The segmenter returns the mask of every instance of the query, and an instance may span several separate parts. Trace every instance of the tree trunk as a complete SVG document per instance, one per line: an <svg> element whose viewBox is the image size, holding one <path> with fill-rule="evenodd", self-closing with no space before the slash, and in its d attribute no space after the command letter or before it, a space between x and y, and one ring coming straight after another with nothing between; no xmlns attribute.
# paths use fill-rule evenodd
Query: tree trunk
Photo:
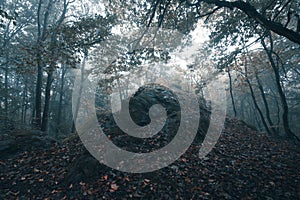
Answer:
<svg viewBox="0 0 300 200"><path fill-rule="evenodd" d="M83 87L83 83L85 79L85 65L86 59L88 52L87 54L87 49L85 53L84 52L84 57L82 62L81 69L80 81L79 92L78 97L76 101L77 102L75 106L75 110L73 114L73 120L72 131L70 132L75 133L76 129L75 123L76 123L77 118L80 104L82 91Z"/></svg>
<svg viewBox="0 0 300 200"><path fill-rule="evenodd" d="M42 123L41 128L42 132L47 130L49 114L50 100L51 85L53 80L53 74L56 66L55 65L56 60L55 59L57 53L56 40L56 33L52 31L51 36L51 42L50 46L52 50L51 51L51 59L50 68L48 72L46 89L45 94L45 102ZM38 48L40 48L47 37L46 34L48 29L49 17L50 14L55 1L49 0L44 12L43 17L43 24L41 24L41 18L40 20L42 0L40 0L38 6L37 18L38 24L38 40L37 44L39 45ZM40 124L41 108L41 96L42 76L43 62L42 62L40 49L38 49L37 59L38 63L38 78L36 90L36 118ZM65 16L67 9L67 4L66 0L64 0L64 6L61 14L59 18L55 24L57 29L60 26L65 18Z"/></svg>
<svg viewBox="0 0 300 200"><path fill-rule="evenodd" d="M43 132L47 131L48 126L49 112L50 105L51 91L51 87L53 80L53 70L51 69L48 73L46 88L45 93L45 101L43 115L41 129Z"/></svg>
<svg viewBox="0 0 300 200"><path fill-rule="evenodd" d="M37 58L38 60L38 67L37 65L38 70L36 86L35 97L35 113L34 126L38 127L36 128L40 127L41 123L41 118L42 106L41 102L42 104L41 92L42 94L42 85L43 71L41 63L41 57L38 52Z"/></svg>
<svg viewBox="0 0 300 200"><path fill-rule="evenodd" d="M57 119L57 127L58 131L59 131L61 123L61 115L62 111L63 107L62 109L62 104L64 92L63 93L64 88L64 84L65 78L66 69L65 64L62 64L61 81L60 87L59 98L58 112Z"/></svg>
<svg viewBox="0 0 300 200"><path fill-rule="evenodd" d="M5 66L5 78L4 82L5 81L4 85L5 95L4 106L5 116L5 120L8 120L8 106L9 108L8 103L9 94L8 89L8 62ZM6 122L5 124L7 124ZM8 57L7 58L8 60Z"/></svg>
<svg viewBox="0 0 300 200"><path fill-rule="evenodd" d="M25 124L26 124L26 120L27 106L27 83L28 79L27 81L28 78L26 76L25 80L24 89L22 95L23 93L22 101L22 105L21 110L22 108L21 121Z"/></svg>
<svg viewBox="0 0 300 200"><path fill-rule="evenodd" d="M11 22L11 20L10 20L3 35L3 42L2 47L1 49L5 52L4 55L5 59L4 70L4 119L5 121L4 126L5 131L8 127L7 126L8 123L7 123L9 112L9 100L8 100L10 95L9 92L8 80L9 70L9 48L7 48L8 45L10 41L9 38L9 29Z"/></svg>
<svg viewBox="0 0 300 200"><path fill-rule="evenodd" d="M119 92L120 103L121 102L122 104L123 97L122 99L123 94L122 96L121 84L119 78L121 78L116 76L118 76L117 73L116 67L113 67L114 72L116 77L117 77L117 84Z"/></svg>
<svg viewBox="0 0 300 200"><path fill-rule="evenodd" d="M272 133L269 128L266 122L263 114L257 102L254 91L253 90L252 86L248 78L247 65L246 63L245 66L245 75L246 81L250 90L252 99L255 107L257 110L259 114L262 121L263 125L268 133L270 134Z"/></svg>
<svg viewBox="0 0 300 200"><path fill-rule="evenodd" d="M300 15L299 17L300 13L298 13L297 16L297 31L296 29L297 33L300 33ZM299 6L300 6L300 5L299 4Z"/></svg>
<svg viewBox="0 0 300 200"><path fill-rule="evenodd" d="M233 108L234 113L234 117L237 117L237 113L233 94L232 82L232 78L230 73L230 69L231 68L227 67L227 71L229 79L230 87L229 89L230 91L231 100Z"/></svg>
<svg viewBox="0 0 300 200"><path fill-rule="evenodd" d="M276 65L272 55L273 53L273 40L270 32L267 34L269 35L270 43L270 49L268 49L264 40L264 37L261 41L263 47L268 57L275 76L276 84L281 101L283 111L282 116L283 124L286 135L290 138L294 138L300 141L300 140L291 130L289 125L288 114L289 110L285 95L283 89L281 85L279 70L278 66Z"/></svg>
<svg viewBox="0 0 300 200"><path fill-rule="evenodd" d="M273 134L277 133L276 132L274 125L274 124L271 119L270 114L269 106L265 95L264 90L257 73L255 73L255 76L257 81L258 87L260 91L263 101L265 108L265 112L267 120L270 126L270 128Z"/></svg>
<svg viewBox="0 0 300 200"><path fill-rule="evenodd" d="M37 17L37 26L38 30L37 45L37 51L36 55L37 59L37 76L35 94L35 115L34 117L33 124L36 128L40 128L41 124L41 111L42 113L41 104L41 97L43 70L41 55L41 48L40 50L42 43L42 32L40 16L41 14L41 10L42 0L40 0L38 4Z"/></svg>

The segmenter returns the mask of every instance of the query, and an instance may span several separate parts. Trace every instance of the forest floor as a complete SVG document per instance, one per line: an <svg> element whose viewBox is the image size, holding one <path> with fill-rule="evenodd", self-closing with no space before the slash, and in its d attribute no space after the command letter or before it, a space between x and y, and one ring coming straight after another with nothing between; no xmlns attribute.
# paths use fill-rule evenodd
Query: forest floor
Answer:
<svg viewBox="0 0 300 200"><path fill-rule="evenodd" d="M275 199L300 199L300 149L298 145L286 140L272 138L263 133L259 133L252 129L242 122L234 119L228 119L222 134L216 146L208 155L206 159L198 159L199 145L193 144L183 156L168 167L150 173L138 174L126 173L111 169L101 164L97 176L71 182L66 181L70 168L85 151L83 146L78 138L71 139L62 144L55 144L48 149L36 147L18 154L10 158L0 158L0 199L127 199L132 198L155 199Z"/></svg>

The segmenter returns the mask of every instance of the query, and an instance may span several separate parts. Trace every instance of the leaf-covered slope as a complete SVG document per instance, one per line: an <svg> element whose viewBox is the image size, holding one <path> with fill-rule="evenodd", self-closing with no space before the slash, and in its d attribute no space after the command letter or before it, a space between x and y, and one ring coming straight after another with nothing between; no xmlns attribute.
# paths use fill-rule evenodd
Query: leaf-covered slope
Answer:
<svg viewBox="0 0 300 200"><path fill-rule="evenodd" d="M130 174L111 169L98 163L90 155L86 153L83 146L78 138L72 139L61 145L56 145L49 149L37 149L24 152L11 159L0 159L0 182L1 188L0 199L15 199L22 197L33 199L43 199L47 198L54 199L101 199L127 199L133 197L151 199L234 199L299 199L300 193L300 174L299 170L300 158L299 146L287 141L271 138L264 134L257 132L238 120L228 119L223 133L216 146L206 159L198 159L199 144L193 144L181 158L171 165L163 169L151 173L141 174Z"/></svg>

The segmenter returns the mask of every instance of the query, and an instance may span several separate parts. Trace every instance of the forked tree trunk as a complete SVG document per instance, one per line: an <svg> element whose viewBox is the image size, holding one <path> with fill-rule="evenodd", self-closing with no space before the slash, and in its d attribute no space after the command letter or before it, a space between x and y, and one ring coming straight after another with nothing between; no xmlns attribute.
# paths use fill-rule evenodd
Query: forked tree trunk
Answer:
<svg viewBox="0 0 300 200"><path fill-rule="evenodd" d="M270 116L270 112L269 107L265 94L264 90L257 73L255 73L255 76L257 81L258 87L260 91L263 101L265 109L266 118L270 126L270 130L271 130L273 134L276 134L276 130L274 126L274 124Z"/></svg>
<svg viewBox="0 0 300 200"><path fill-rule="evenodd" d="M282 115L282 119L285 133L290 138L294 138L300 141L300 140L291 130L289 124L288 114L289 110L288 105L285 94L281 85L279 70L279 68L275 63L274 59L273 58L273 41L271 33L269 32L268 34L270 42L270 49L268 49L264 40L264 37L261 41L261 43L268 57L275 76L276 85L277 87L281 102L283 111Z"/></svg>
<svg viewBox="0 0 300 200"><path fill-rule="evenodd" d="M268 134L272 134L272 132L270 130L262 112L257 102L253 88L248 78L247 62L245 65L245 75L246 81L250 90L252 99L255 107L257 110L260 116L261 120L263 124L263 125L268 133Z"/></svg>

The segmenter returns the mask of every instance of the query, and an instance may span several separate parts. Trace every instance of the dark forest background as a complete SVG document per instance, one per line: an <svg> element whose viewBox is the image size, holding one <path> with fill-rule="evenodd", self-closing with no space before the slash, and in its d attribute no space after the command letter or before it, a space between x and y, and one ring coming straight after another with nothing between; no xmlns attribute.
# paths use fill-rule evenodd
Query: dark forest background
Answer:
<svg viewBox="0 0 300 200"><path fill-rule="evenodd" d="M126 72L141 67L142 61L157 62L163 60L162 56L153 49L145 49L139 52L131 52L116 38L127 37L125 32L111 32L116 27L123 27L123 31L136 27L157 27L176 30L185 35L185 41L164 41L178 47L188 46L191 32L199 25L207 29L210 38L199 46L193 62L184 73L192 86L205 98L201 92L218 74L228 75L228 114L255 126L258 130L267 132L272 135L299 139L299 74L299 49L300 37L299 1L275 0L261 1L257 0L226 2L215 0L185 1L112 1L100 2L91 0L87 1L54 0L44 1L4 1L0 3L1 18L0 91L1 131L32 129L40 130L58 139L75 131L72 112L71 98L75 74L81 70L82 80L99 69L99 57L103 58L103 50L108 61L116 55L112 48L117 49L124 54L118 57L119 62L108 63L106 73L108 78L104 78L99 86L101 106L106 107L105 99L110 94L109 87L116 83L124 91L119 98L126 98L126 82L121 83L117 80L126 77ZM115 41L108 40L108 36L114 36ZM89 62L89 70L84 70L87 64Z"/></svg>

